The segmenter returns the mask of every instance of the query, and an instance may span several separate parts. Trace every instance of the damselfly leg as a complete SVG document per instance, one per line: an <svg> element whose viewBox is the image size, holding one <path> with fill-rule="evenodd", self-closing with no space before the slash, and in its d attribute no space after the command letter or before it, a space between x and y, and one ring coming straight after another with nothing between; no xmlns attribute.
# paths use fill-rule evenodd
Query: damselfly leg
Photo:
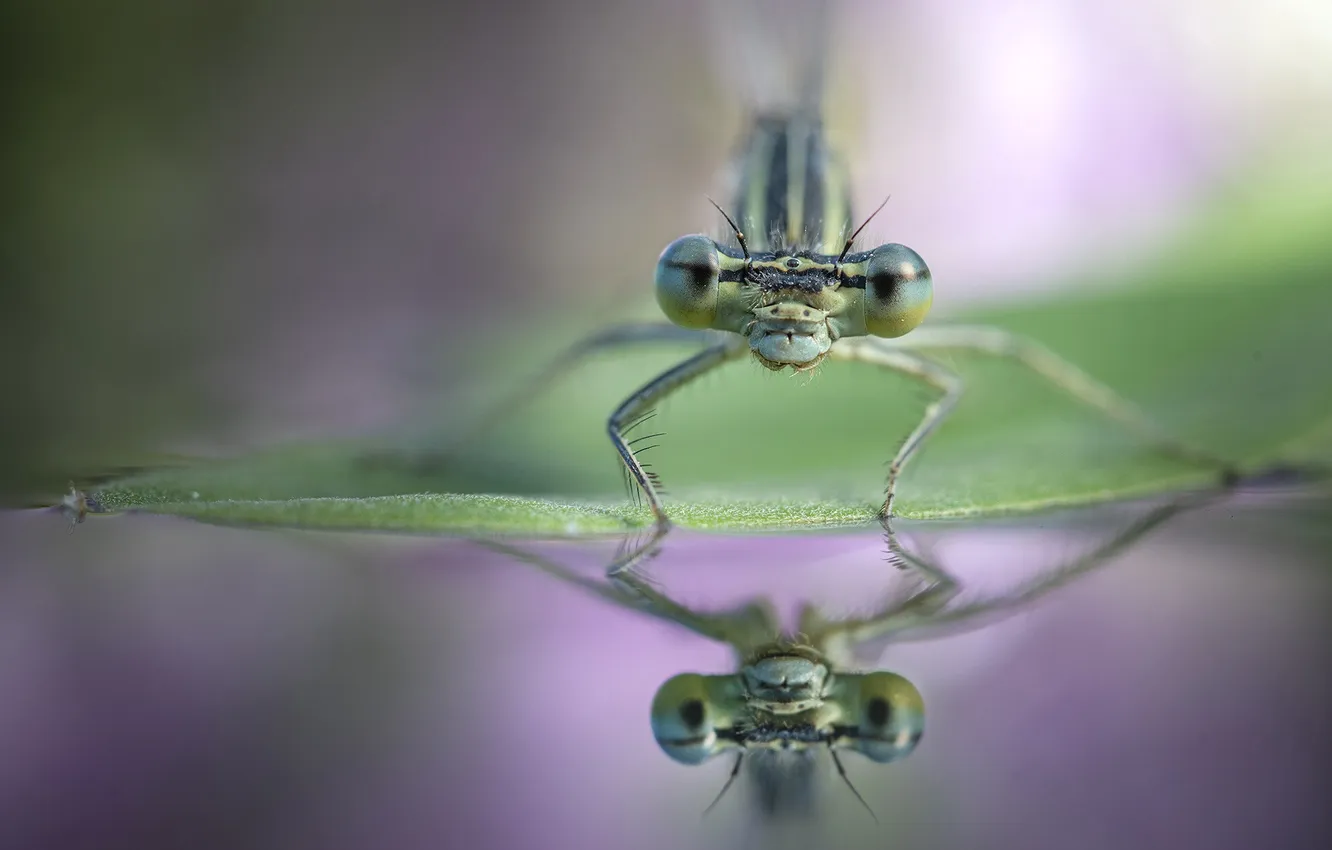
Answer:
<svg viewBox="0 0 1332 850"><path fill-rule="evenodd" d="M1044 572L1036 578L998 595L977 599L960 604L953 604L961 589L961 582L949 577L947 597L942 605L923 604L920 598L886 608L865 618L842 619L828 628L827 634L841 634L852 645L888 637L895 642L932 639L943 635L975 630L1019 611L1106 564L1135 545L1151 532L1182 514L1217 503L1233 491L1226 487L1183 493L1150 508L1116 534L1090 550ZM903 547L894 532L888 531L890 552L896 552L910 567L927 575L948 575L938 563L929 561ZM928 590L946 586L936 580Z"/></svg>
<svg viewBox="0 0 1332 850"><path fill-rule="evenodd" d="M658 535L665 533L671 524L660 499L658 478L648 473L625 437L626 430L658 402L680 387L725 363L744 355L748 351L742 342L728 340L714 345L662 373L641 388L622 403L610 417L607 428L611 440L636 485L645 496L654 517L654 527Z"/></svg>
<svg viewBox="0 0 1332 850"><path fill-rule="evenodd" d="M919 328L900 345L915 350L946 349L965 349L1010 360L1032 371L1072 398L1104 414L1163 454L1187 463L1216 468L1221 474L1221 484L1231 484L1236 476L1234 465L1224 459L1202 448L1179 439L1158 424L1140 408L1072 363L1035 341L1003 329L990 326L945 325ZM877 341L879 345L892 346L890 341Z"/></svg>
<svg viewBox="0 0 1332 850"><path fill-rule="evenodd" d="M667 322L642 322L620 324L597 331L565 349L538 373L525 381L480 419L470 424L465 432L455 440L455 451L471 442L553 385L559 379L578 369L582 363L595 356L610 351L664 344L693 345L716 344L722 335L683 327Z"/></svg>
<svg viewBox="0 0 1332 850"><path fill-rule="evenodd" d="M934 349L968 350L1010 360L1040 376L1074 400L1096 410L1148 443L1154 450L1181 461L1218 469L1223 485L1237 478L1233 466L1209 452L1172 436L1135 405L1073 364L1031 340L994 326L923 326L901 341L865 337L844 340L829 353L833 358L874 364L920 380L939 392L939 396L927 406L923 418L901 446L889 465L885 500L879 514L881 518L891 517L897 481L907 461L918 451L927 437L943 422L961 398L965 385L961 376L924 356L923 351Z"/></svg>
<svg viewBox="0 0 1332 850"><path fill-rule="evenodd" d="M939 396L927 406L920 422L901 445L889 465L885 490L885 499L879 511L880 519L891 518L898 479L907 462L919 449L928 436L943 422L961 397L963 386L961 377L942 366L907 350L886 348L876 345L869 339L849 339L832 349L831 356L838 359L866 362L898 372L924 382L939 392Z"/></svg>

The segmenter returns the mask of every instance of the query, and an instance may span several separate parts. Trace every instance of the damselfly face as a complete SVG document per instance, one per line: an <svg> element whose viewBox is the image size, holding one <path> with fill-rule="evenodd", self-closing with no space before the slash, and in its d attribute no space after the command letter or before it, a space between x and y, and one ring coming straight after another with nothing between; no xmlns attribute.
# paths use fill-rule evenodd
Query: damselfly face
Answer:
<svg viewBox="0 0 1332 850"><path fill-rule="evenodd" d="M914 250L900 244L887 244L868 252L827 255L805 250L785 250L750 254L742 240L739 252L702 235L690 235L670 243L657 262L655 281L658 304L671 321L684 327L730 331L745 336L756 359L774 371L789 367L801 372L817 366L840 336L900 337L920 324L932 304L932 282L927 265Z"/></svg>
<svg viewBox="0 0 1332 850"><path fill-rule="evenodd" d="M857 674L835 672L820 654L808 647L776 646L746 661L738 673L730 675L679 674L662 685L652 702L651 719L654 736L665 753L678 762L695 765L721 753L760 749L796 750L816 746L856 751L877 762L889 762L911 754L923 732L923 701L917 689L905 678L885 671Z"/></svg>

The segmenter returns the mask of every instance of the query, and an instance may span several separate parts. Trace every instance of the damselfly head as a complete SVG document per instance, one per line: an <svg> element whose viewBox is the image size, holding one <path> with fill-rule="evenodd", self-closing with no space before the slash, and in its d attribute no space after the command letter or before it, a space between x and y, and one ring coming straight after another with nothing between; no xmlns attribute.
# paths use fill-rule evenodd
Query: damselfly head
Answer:
<svg viewBox="0 0 1332 850"><path fill-rule="evenodd" d="M819 658L798 651L769 653L748 661L737 674L721 675L680 674L666 681L654 697L651 712L652 732L662 750L675 761L696 765L722 753L769 749L796 750L814 746L853 750L877 762L889 762L908 755L919 742L923 728L923 700L911 682L894 673L836 674Z"/></svg>
<svg viewBox="0 0 1332 850"><path fill-rule="evenodd" d="M748 337L754 357L770 369L810 370L819 364L839 337L848 336L900 337L921 323L932 304L932 281L928 267L917 253L903 245L887 244L868 252L827 255L809 251L749 253L742 239L739 251L700 234L680 238L665 248L657 264L655 280L658 304L671 321L684 327L730 331Z"/></svg>

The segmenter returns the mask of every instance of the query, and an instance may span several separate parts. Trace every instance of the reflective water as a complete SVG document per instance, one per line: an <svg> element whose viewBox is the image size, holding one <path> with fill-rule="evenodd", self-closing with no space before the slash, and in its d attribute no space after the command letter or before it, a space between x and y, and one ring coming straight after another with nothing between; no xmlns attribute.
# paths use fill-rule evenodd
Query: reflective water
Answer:
<svg viewBox="0 0 1332 850"><path fill-rule="evenodd" d="M911 757L883 766L850 752L841 759L877 824L831 771L821 777L817 817L763 823L743 775L706 818L701 817L731 772L729 757L691 768L668 759L654 741L648 710L658 686L680 672L727 673L736 665L731 649L640 611L628 610L501 552L460 540L249 531L150 517L92 518L72 534L50 513L9 514L0 523L0 847L645 847L716 846L1017 847L1324 847L1332 828L1323 793L1332 748L1328 610L1332 609L1332 510L1324 498L1270 493L1243 495L1176 517L1109 562L1006 618L972 631L870 648L865 667L894 670L913 681L924 697L927 732ZM654 586L687 606L715 610L767 597L789 619L807 601L834 615L865 613L909 580L885 561L878 531L799 537L728 537L678 533L646 568ZM1010 591L1110 539L1144 513L1138 504L1014 521L902 528L904 542L957 572L967 588L956 603ZM615 543L525 545L595 583Z"/></svg>

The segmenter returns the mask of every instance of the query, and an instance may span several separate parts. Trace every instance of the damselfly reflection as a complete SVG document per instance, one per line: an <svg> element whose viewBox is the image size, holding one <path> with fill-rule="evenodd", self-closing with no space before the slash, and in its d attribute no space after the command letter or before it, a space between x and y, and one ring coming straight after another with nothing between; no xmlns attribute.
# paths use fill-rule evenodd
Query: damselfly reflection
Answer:
<svg viewBox="0 0 1332 850"><path fill-rule="evenodd" d="M589 355L620 347L671 342L704 346L702 350L644 383L610 414L606 428L635 493L644 495L659 534L671 524L661 498L661 478L641 457L658 434L629 436L634 427L651 416L655 406L687 383L724 364L750 356L771 371L808 372L829 359L863 362L905 375L928 387L933 397L909 434L884 433L883 444L897 447L889 458L880 518L891 517L900 474L930 435L943 423L963 395L962 377L924 352L941 349L966 349L1011 360L1034 371L1059 389L1139 435L1156 450L1231 476L1229 463L1166 432L1134 404L1036 342L995 327L920 327L933 303L933 276L923 257L911 248L894 242L859 250L856 241L867 223L852 218L850 183L840 158L825 135L823 117L824 59L833 54L822 32L829 12L824 3L783 4L780 11L751 8L753 19L735 31L733 50L765 66L752 72L769 94L747 105L748 121L730 167L731 181L726 236L686 235L668 244L655 265L655 294L668 323L621 325L590 336L560 356L496 412L495 419L549 386ZM791 422L729 423L718 431L719 439L741 439L747 428L799 427L806 434L820 413L799 408ZM808 440L794 443L787 465L807 464ZM788 79L789 91L774 94L768 80Z"/></svg>
<svg viewBox="0 0 1332 850"><path fill-rule="evenodd" d="M710 611L683 605L642 575L638 566L660 551L652 540L615 559L633 565L602 580L581 575L547 557L508 544L482 543L620 606L669 622L730 647L735 667L724 673L684 672L661 684L650 704L650 728L664 754L685 765L697 765L719 757L735 757L727 788L737 776L746 775L757 810L768 817L810 814L815 807L821 778L834 768L852 788L841 755L854 753L881 764L903 759L917 749L925 730L925 701L914 684L892 670L860 670L866 648L974 630L1037 600L1107 561L1174 516L1210 501L1212 494L1189 494L1141 513L1135 521L1088 552L1043 571L1038 578L990 597L963 593L963 582L935 559L909 550L890 527L885 527L887 561L883 578L905 579L909 586L863 616L835 617L805 601L792 628L784 627L771 600L762 596L730 610Z"/></svg>

